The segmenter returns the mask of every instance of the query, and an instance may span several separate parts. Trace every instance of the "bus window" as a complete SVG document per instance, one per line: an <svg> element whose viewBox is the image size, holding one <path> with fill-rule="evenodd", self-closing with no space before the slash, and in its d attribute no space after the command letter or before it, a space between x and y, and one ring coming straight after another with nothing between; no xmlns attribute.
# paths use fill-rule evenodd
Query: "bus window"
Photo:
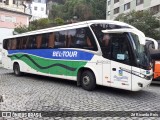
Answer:
<svg viewBox="0 0 160 120"><path fill-rule="evenodd" d="M132 62L130 62L129 47L127 38L125 37L128 37L123 34L115 34L112 36L111 51L111 59L115 61L123 63L128 65Z"/></svg>
<svg viewBox="0 0 160 120"><path fill-rule="evenodd" d="M3 42L3 48L8 50L9 44L9 39L5 39Z"/></svg>
<svg viewBox="0 0 160 120"><path fill-rule="evenodd" d="M86 29L86 33L87 39L86 40L86 44L84 48L85 49L87 49L97 51L98 50L97 45L95 41L95 39L92 33L89 28L84 28Z"/></svg>
<svg viewBox="0 0 160 120"><path fill-rule="evenodd" d="M73 47L73 40L76 33L76 29L72 29L67 31L68 33L67 32L68 36L67 39L68 37L67 42L67 47L69 48Z"/></svg>
<svg viewBox="0 0 160 120"><path fill-rule="evenodd" d="M35 37L34 36L30 36L28 37L27 38L26 45L26 49L31 49L36 48L36 44Z"/></svg>
<svg viewBox="0 0 160 120"><path fill-rule="evenodd" d="M68 44L67 46L71 48L73 47L74 48L79 48L91 50L95 50L95 51L97 50L97 46L94 38L89 28L81 28L77 29L73 29L68 31Z"/></svg>
<svg viewBox="0 0 160 120"><path fill-rule="evenodd" d="M48 47L48 43L49 35L47 32L47 34L43 34L42 37L42 42L41 47L42 49L46 49Z"/></svg>
<svg viewBox="0 0 160 120"><path fill-rule="evenodd" d="M19 49L23 49L23 38L19 38Z"/></svg>
<svg viewBox="0 0 160 120"><path fill-rule="evenodd" d="M92 47L93 46L89 37L87 37L87 41L86 39L87 45L88 47Z"/></svg>
<svg viewBox="0 0 160 120"><path fill-rule="evenodd" d="M49 35L48 48L54 48L55 40L55 34L54 33L50 33Z"/></svg>
<svg viewBox="0 0 160 120"><path fill-rule="evenodd" d="M56 32L55 35L55 47L58 48L62 48L66 47L67 31L59 31L61 32Z"/></svg>
<svg viewBox="0 0 160 120"><path fill-rule="evenodd" d="M36 42L37 48L38 50L41 46L42 42L42 35L37 35L36 38Z"/></svg>
<svg viewBox="0 0 160 120"><path fill-rule="evenodd" d="M36 40L35 36L31 36L30 40L31 42L31 49L33 49L37 48Z"/></svg>
<svg viewBox="0 0 160 120"><path fill-rule="evenodd" d="M8 39L8 49L10 50L12 47L12 40L10 39Z"/></svg>
<svg viewBox="0 0 160 120"><path fill-rule="evenodd" d="M20 47L21 38L17 38L16 40L17 42L16 49L20 49L21 45Z"/></svg>
<svg viewBox="0 0 160 120"><path fill-rule="evenodd" d="M76 29L76 33L75 38L73 42L74 42L74 47L79 48L83 48L86 44L86 38L87 40L86 32L85 28L78 28L80 29Z"/></svg>
<svg viewBox="0 0 160 120"><path fill-rule="evenodd" d="M17 39L15 38L11 40L12 47L10 48L13 50L15 50L17 46Z"/></svg>
<svg viewBox="0 0 160 120"><path fill-rule="evenodd" d="M29 39L28 35L27 37L23 37L23 42L22 49L27 49L28 42L29 40L27 39Z"/></svg>

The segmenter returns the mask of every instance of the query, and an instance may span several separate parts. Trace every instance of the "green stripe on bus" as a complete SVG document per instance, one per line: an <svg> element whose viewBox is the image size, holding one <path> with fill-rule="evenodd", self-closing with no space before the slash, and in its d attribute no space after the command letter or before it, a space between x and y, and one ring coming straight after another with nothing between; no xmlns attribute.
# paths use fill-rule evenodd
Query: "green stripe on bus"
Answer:
<svg viewBox="0 0 160 120"><path fill-rule="evenodd" d="M80 61L76 61L60 60L56 60L41 58L40 57L26 54L13 54L15 55L10 55L11 60L20 60L24 62L28 65L35 70L39 72L46 73L48 73L58 75L75 76L77 75L78 68L85 66L87 63L88 62Z"/></svg>

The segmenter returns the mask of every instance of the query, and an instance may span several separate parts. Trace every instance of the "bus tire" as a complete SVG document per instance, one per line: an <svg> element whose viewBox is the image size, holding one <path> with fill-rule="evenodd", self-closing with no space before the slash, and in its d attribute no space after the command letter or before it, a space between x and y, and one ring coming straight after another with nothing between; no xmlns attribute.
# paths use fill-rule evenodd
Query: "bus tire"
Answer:
<svg viewBox="0 0 160 120"><path fill-rule="evenodd" d="M93 74L94 73L88 70L87 70L83 72L81 78L81 85L83 89L90 91L94 90L96 86L96 82L95 75Z"/></svg>
<svg viewBox="0 0 160 120"><path fill-rule="evenodd" d="M19 65L18 63L14 63L13 70L15 75L17 76L21 76L22 75L22 71L21 73Z"/></svg>

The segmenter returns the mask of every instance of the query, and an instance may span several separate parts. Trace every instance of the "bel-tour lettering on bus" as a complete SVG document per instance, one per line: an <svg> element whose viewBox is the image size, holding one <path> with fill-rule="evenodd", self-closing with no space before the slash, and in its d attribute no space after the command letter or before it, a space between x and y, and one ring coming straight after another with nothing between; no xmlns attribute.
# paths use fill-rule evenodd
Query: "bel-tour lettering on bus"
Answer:
<svg viewBox="0 0 160 120"><path fill-rule="evenodd" d="M72 58L77 57L78 54L77 51L53 51L53 52L52 56L55 57L71 57Z"/></svg>

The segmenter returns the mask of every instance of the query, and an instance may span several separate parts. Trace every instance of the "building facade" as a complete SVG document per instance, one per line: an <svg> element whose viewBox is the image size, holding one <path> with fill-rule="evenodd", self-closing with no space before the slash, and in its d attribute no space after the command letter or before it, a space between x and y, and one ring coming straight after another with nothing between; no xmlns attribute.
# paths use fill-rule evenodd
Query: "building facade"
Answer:
<svg viewBox="0 0 160 120"><path fill-rule="evenodd" d="M147 10L147 9L152 11L155 15L160 16L160 0L107 0L107 5L106 9L107 7L106 14L106 19L114 20L118 15L122 13L126 13L131 11L134 10L138 11L139 10Z"/></svg>
<svg viewBox="0 0 160 120"><path fill-rule="evenodd" d="M48 18L46 7L46 0L28 0L28 2L27 0L25 4L26 6L26 10L31 16L32 14L32 19L31 17L30 21L36 20L42 18Z"/></svg>
<svg viewBox="0 0 160 120"><path fill-rule="evenodd" d="M29 20L31 16L26 13L25 12L25 6L21 0L0 0L0 37L1 35L0 40L0 47L1 49L2 40L6 37L13 35L14 28L18 25L23 25L28 26L29 24Z"/></svg>

